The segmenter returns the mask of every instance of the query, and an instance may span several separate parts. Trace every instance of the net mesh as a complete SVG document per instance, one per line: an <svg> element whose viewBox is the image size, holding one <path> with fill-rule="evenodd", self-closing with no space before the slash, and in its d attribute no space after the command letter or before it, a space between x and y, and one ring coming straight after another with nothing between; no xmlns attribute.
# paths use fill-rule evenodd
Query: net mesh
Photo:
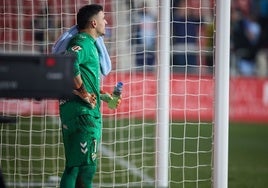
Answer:
<svg viewBox="0 0 268 188"><path fill-rule="evenodd" d="M87 0L40 0L16 1L2 0L0 4L0 51L4 53L50 53L52 46L59 35L75 24L76 11L82 6L91 3L98 3L103 4L108 24L105 38L105 42L111 58L113 68L110 74L102 79L102 86L104 90L111 91L118 80L123 82L123 102L118 110L111 110L103 103L103 128L102 145L100 149L98 171L93 183L97 187L154 187L156 169L155 158L158 152L155 147L158 103L158 93L159 74L158 59L164 49L158 45L159 33L159 6L157 0L149 1L141 0L137 1ZM211 187L212 178L213 116L214 84L214 66L213 62L214 42L214 2L209 0L195 0L177 1L173 0L171 4L170 69L170 108L168 169L169 169L168 187ZM38 101L30 99L16 100L0 99L0 115L17 119L15 123L1 123L0 136L0 162L7 187L59 187L59 180L64 169L65 162L58 108L58 102L54 100L44 100Z"/></svg>

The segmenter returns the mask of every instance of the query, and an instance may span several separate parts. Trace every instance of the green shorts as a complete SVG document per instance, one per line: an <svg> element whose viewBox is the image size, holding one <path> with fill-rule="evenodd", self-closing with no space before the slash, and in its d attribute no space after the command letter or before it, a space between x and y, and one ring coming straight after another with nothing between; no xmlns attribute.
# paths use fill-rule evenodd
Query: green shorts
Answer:
<svg viewBox="0 0 268 188"><path fill-rule="evenodd" d="M98 150L99 145L101 137L102 127L102 122L101 118L93 117L89 115L82 115L70 121L63 124L62 125L63 143L64 143L66 162L66 167L74 167L88 165L92 166L96 166L96 161Z"/></svg>

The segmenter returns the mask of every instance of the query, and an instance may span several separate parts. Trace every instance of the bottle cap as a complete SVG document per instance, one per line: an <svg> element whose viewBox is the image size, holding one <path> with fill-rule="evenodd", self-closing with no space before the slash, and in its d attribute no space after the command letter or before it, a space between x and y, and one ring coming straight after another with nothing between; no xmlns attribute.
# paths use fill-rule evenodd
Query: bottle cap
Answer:
<svg viewBox="0 0 268 188"><path fill-rule="evenodd" d="M117 85L117 86L121 87L119 86L123 86L123 83L122 82L118 82Z"/></svg>

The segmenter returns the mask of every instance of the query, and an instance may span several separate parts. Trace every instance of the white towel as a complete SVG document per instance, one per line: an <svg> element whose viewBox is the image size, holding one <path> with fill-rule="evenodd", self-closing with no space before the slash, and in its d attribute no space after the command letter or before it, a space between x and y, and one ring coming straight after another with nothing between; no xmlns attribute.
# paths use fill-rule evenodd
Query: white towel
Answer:
<svg viewBox="0 0 268 188"><path fill-rule="evenodd" d="M96 46L98 49L100 60L101 73L105 76L108 75L111 70L111 61L107 50L102 37L98 37L96 40ZM52 49L52 53L55 54L63 54L66 50L68 44L72 37L78 33L78 30L76 25L74 25L67 31L62 34L53 46Z"/></svg>

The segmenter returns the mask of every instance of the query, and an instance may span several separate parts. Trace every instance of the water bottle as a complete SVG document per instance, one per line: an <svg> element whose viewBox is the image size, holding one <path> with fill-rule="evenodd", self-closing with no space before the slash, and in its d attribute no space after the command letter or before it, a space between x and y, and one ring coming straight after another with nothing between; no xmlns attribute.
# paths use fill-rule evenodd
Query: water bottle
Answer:
<svg viewBox="0 0 268 188"><path fill-rule="evenodd" d="M122 82L118 82L116 86L114 88L113 95L113 99L109 101L108 106L110 109L115 109L117 107L117 103L119 99L122 92L123 83Z"/></svg>

